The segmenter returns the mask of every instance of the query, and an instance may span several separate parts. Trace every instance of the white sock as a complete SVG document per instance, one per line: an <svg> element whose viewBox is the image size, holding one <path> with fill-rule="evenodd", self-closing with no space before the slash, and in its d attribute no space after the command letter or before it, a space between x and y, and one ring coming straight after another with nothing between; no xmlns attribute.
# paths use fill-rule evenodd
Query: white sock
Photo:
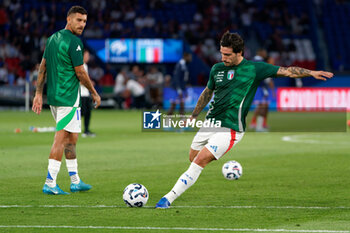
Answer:
<svg viewBox="0 0 350 233"><path fill-rule="evenodd" d="M264 117L262 116L257 116L257 119L256 130L263 130Z"/></svg>
<svg viewBox="0 0 350 233"><path fill-rule="evenodd" d="M66 163L67 169L69 173L71 180L72 183L77 184L81 181L80 180L78 173L78 168L77 159L66 159Z"/></svg>
<svg viewBox="0 0 350 233"><path fill-rule="evenodd" d="M60 169L61 163L62 162L53 159L49 159L48 172L47 177L45 183L46 184L51 187L55 187L56 185L56 179Z"/></svg>
<svg viewBox="0 0 350 233"><path fill-rule="evenodd" d="M195 183L203 169L203 168L196 164L193 161L187 171L182 174L170 192L163 197L167 198L170 203L171 203L178 197Z"/></svg>

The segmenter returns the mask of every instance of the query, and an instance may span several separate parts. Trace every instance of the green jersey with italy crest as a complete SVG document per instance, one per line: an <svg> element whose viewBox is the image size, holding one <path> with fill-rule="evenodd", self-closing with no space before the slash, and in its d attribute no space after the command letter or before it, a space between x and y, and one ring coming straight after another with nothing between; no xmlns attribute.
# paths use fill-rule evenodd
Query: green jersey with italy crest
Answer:
<svg viewBox="0 0 350 233"><path fill-rule="evenodd" d="M47 97L49 105L58 106L71 106L78 107L80 103L79 81L76 75L74 67L83 65L83 45L80 39L69 30L64 29L55 33L48 38L43 56L46 60L47 78Z"/></svg>
<svg viewBox="0 0 350 233"><path fill-rule="evenodd" d="M260 82L266 78L276 76L279 66L275 66L267 63L250 61L243 58L240 64L233 66L225 66L224 63L218 63L213 66L211 70L209 80L207 86L209 89L214 90L214 98L209 107L209 110L206 117L208 119L214 119L217 121L221 121L221 127L226 127L241 132L245 131L246 125L245 119L255 95Z"/></svg>

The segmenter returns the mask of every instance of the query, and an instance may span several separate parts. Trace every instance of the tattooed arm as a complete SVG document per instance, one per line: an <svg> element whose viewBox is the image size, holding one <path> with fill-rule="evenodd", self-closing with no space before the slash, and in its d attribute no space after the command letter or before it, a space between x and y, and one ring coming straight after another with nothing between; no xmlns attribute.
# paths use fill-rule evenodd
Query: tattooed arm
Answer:
<svg viewBox="0 0 350 233"><path fill-rule="evenodd" d="M45 82L46 78L46 60L44 57L41 62L39 67L37 83L35 96L33 100L33 102L32 111L36 113L36 114L40 114L42 109L43 100L42 99L42 95Z"/></svg>
<svg viewBox="0 0 350 233"><path fill-rule="evenodd" d="M93 85L86 71L85 70L83 65L81 65L75 67L75 72L82 85L84 85L90 92L92 97L95 104L95 108L96 108L100 105L101 101L101 99L100 97L93 86Z"/></svg>
<svg viewBox="0 0 350 233"><path fill-rule="evenodd" d="M333 77L333 73L324 71L314 71L298 67L280 67L276 74L279 76L284 76L294 78L301 78L305 77L312 76L316 79L327 81L327 78L331 78Z"/></svg>
<svg viewBox="0 0 350 233"><path fill-rule="evenodd" d="M194 118L196 118L207 104L208 104L211 99L213 94L213 90L212 90L207 87L206 87L201 94L198 100L195 108L192 113L191 119Z"/></svg>

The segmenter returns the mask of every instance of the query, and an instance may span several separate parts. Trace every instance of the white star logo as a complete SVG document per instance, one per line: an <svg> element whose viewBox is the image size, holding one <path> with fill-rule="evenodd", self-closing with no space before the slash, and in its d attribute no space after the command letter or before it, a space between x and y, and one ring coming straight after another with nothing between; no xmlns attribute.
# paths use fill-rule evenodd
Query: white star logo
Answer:
<svg viewBox="0 0 350 233"><path fill-rule="evenodd" d="M161 116L161 113L159 113L159 109L157 109L157 110L155 113L151 113L151 114L153 117L151 121L152 122L155 120L159 121L159 116Z"/></svg>

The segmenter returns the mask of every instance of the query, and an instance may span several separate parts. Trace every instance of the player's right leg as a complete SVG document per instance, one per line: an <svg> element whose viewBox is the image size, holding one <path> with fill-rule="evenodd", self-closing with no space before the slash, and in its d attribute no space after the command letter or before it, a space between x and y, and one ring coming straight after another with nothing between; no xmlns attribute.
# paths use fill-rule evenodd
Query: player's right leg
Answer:
<svg viewBox="0 0 350 233"><path fill-rule="evenodd" d="M225 128L220 128L219 132L201 132L203 128L196 134L193 140L191 147L190 154L190 160L193 159L193 161L187 171L182 174L171 191L162 198L160 200L156 205L156 208L169 208L172 202L195 183L202 171L204 167L212 161L220 159L226 153L241 140L244 134L243 132L237 132L231 129ZM199 150L199 153L196 152Z"/></svg>
<svg viewBox="0 0 350 233"><path fill-rule="evenodd" d="M56 183L57 176L59 172L64 149L64 143L66 139L68 133L64 130L60 130L55 133L54 141L51 150L49 158L48 172L46 180L43 189L43 193L48 194L56 195L65 194L69 194L60 189L58 185Z"/></svg>
<svg viewBox="0 0 350 233"><path fill-rule="evenodd" d="M169 207L173 201L177 198L195 183L200 175L204 167L213 160L215 159L215 158L209 150L205 147L198 153L198 154L193 161L190 166L179 178L174 186L171 191L162 198L160 200L156 205L156 208L169 208Z"/></svg>
<svg viewBox="0 0 350 233"><path fill-rule="evenodd" d="M207 129L201 128L197 133L192 142L190 151L189 156L190 161L192 162L190 166L187 171L186 171L181 175L171 191L167 194L157 203L156 208L168 208L172 202L195 183L203 169L209 162L215 159L211 152L205 147L209 139L214 133Z"/></svg>

